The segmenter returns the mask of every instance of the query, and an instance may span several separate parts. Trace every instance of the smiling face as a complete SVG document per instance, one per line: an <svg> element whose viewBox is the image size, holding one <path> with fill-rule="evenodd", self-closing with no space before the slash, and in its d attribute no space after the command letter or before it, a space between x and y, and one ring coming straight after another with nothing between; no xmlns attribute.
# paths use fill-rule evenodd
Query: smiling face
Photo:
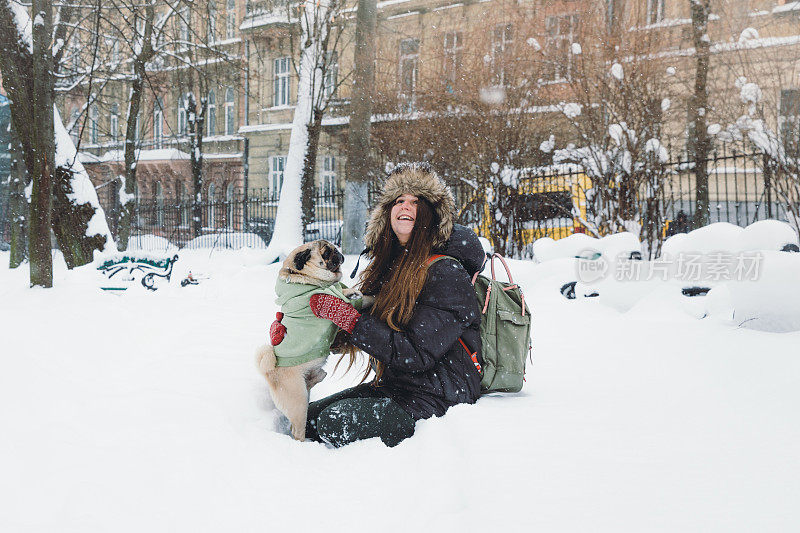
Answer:
<svg viewBox="0 0 800 533"><path fill-rule="evenodd" d="M401 245L405 245L408 241L413 230L416 219L418 199L415 195L405 194L396 199L391 209L390 218L391 227L398 239Z"/></svg>

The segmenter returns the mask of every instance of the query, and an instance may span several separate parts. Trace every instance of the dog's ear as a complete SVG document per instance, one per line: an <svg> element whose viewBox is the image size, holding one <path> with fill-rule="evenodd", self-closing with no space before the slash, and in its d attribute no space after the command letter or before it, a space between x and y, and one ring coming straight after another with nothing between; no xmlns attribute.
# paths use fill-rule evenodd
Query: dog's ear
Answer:
<svg viewBox="0 0 800 533"><path fill-rule="evenodd" d="M309 260L311 256L311 250L312 249L308 248L297 253L294 258L294 268L298 271L302 271L305 265Z"/></svg>

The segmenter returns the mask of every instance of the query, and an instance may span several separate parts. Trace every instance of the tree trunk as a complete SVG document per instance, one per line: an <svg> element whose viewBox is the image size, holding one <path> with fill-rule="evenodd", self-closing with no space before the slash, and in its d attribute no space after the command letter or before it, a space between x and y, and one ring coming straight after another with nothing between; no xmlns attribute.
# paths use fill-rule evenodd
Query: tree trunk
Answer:
<svg viewBox="0 0 800 533"><path fill-rule="evenodd" d="M696 203L694 217L694 227L696 228L709 224L709 195L707 162L710 149L709 137L707 132L706 117L708 106L708 88L707 84L710 52L710 39L708 34L709 4L710 0L690 0L692 23L692 32L695 49L696 65L694 93L690 101L690 121L693 125L694 139L690 139L691 157L695 164L696 188Z"/></svg>
<svg viewBox="0 0 800 533"><path fill-rule="evenodd" d="M193 220L192 224L194 237L200 236L202 228L201 211L201 194L203 183L203 136L206 107L206 101L202 97L199 110L195 99L193 93L190 93L187 111L191 142L191 152L190 156L194 199L192 210L192 216ZM209 202L213 202L213 198L209 198Z"/></svg>
<svg viewBox="0 0 800 533"><path fill-rule="evenodd" d="M352 90L346 161L346 182L342 244L344 254L358 254L363 247L368 210L368 184L370 172L370 132L372 109L371 89L374 84L376 17L376 0L359 0L358 4L356 26L356 39L354 57L354 78Z"/></svg>
<svg viewBox="0 0 800 533"><path fill-rule="evenodd" d="M9 268L18 268L27 258L27 221L29 210L24 190L28 182L27 170L23 161L19 143L12 137L11 149L12 161L9 194L9 218L11 222L10 251Z"/></svg>
<svg viewBox="0 0 800 533"><path fill-rule="evenodd" d="M316 201L315 194L315 184L316 162L318 152L323 112L316 107L313 111L312 121L308 124L308 148L305 158L301 183L302 197L302 220L303 228L307 228L311 224L315 222L315 207Z"/></svg>
<svg viewBox="0 0 800 533"><path fill-rule="evenodd" d="M329 24L329 4L316 4L309 0L302 5L307 15L301 16L301 44L298 74L297 104L294 113L287 159L277 212L273 234L266 253L266 261L279 260L287 255L298 245L303 242L302 213L302 195L301 182L308 152L309 128L313 121L313 112L322 81L315 77L320 58L319 44L324 40Z"/></svg>
<svg viewBox="0 0 800 533"><path fill-rule="evenodd" d="M53 103L54 85L52 69L52 51L50 37L52 33L52 7L49 1L34 0L32 7L34 18L32 37L33 45L33 109L34 144L33 165L29 168L32 181L28 242L31 286L52 287L52 257L50 236L52 209L52 193L55 169L55 152Z"/></svg>
<svg viewBox="0 0 800 533"><path fill-rule="evenodd" d="M118 224L118 248L126 251L131 232L131 227L136 200L135 196L137 167L136 162L137 134L137 122L140 112L146 72L145 67L148 60L152 58L153 50L151 41L155 14L153 5L149 4L145 10L145 24L141 49L140 53L133 58L133 73L127 119L125 140L124 163L125 167L124 194L120 194L120 218Z"/></svg>
<svg viewBox="0 0 800 533"><path fill-rule="evenodd" d="M32 284L47 286L52 285L52 267L50 231L52 223L69 269L92 261L92 251L110 244L113 249L113 242L95 191L85 170L77 158L77 153L53 105L54 91L52 45L52 17L51 2L36 2L32 9L36 13L33 24L25 8L8 0L0 0L0 65L11 103L12 124L22 147L23 159L32 183L31 208L28 224ZM33 39L27 38L21 27L33 26ZM57 196L53 203L53 187Z"/></svg>

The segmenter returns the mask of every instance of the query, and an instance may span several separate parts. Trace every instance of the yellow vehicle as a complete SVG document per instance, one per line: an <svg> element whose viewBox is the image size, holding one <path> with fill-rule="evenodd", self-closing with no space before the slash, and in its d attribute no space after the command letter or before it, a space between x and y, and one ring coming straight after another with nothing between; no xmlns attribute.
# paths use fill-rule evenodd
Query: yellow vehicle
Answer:
<svg viewBox="0 0 800 533"><path fill-rule="evenodd" d="M574 165L557 165L550 167L541 167L524 172L531 177L520 178L519 193L516 199L515 220L516 231L521 233L518 238L521 245L529 244L542 237L560 239L576 233L584 233L585 229L580 220L586 220L586 191L591 188L591 179ZM477 234L491 240L493 229L497 223L491 213L489 202L484 199L474 196L463 203L459 215L460 219L475 227Z"/></svg>

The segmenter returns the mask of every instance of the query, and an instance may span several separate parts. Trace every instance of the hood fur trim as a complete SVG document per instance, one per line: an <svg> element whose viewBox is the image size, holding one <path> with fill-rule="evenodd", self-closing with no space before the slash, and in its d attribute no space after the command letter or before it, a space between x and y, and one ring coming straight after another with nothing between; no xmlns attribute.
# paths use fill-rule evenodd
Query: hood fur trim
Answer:
<svg viewBox="0 0 800 533"><path fill-rule="evenodd" d="M433 248L439 248L447 242L452 234L455 215L455 202L451 191L427 163L411 163L399 165L391 172L384 183L381 195L376 205L371 212L365 237L365 244L367 248L374 249L389 220L389 213L394 202L400 195L409 194L424 198L431 204L440 222L439 228L433 239Z"/></svg>

